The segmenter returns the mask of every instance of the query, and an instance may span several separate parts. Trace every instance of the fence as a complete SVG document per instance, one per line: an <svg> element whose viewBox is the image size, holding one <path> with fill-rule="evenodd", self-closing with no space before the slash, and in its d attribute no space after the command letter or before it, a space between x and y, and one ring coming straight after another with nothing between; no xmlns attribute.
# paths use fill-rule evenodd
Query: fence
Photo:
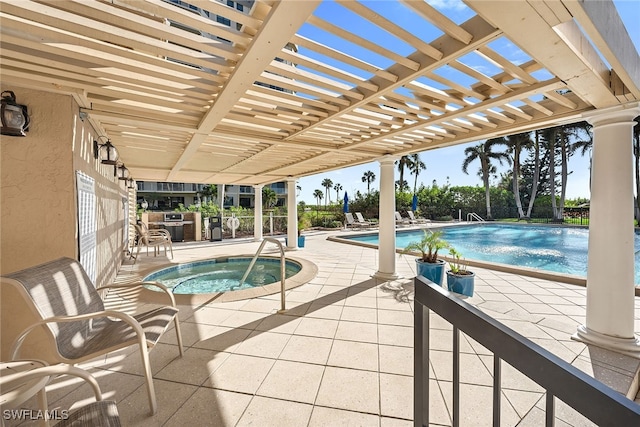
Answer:
<svg viewBox="0 0 640 427"><path fill-rule="evenodd" d="M534 223L559 223L579 225L589 225L589 207L564 207L562 215L562 221L558 220L551 207L537 207L531 212L531 217L522 221ZM515 219L519 219L519 214L516 207L508 206L491 206L492 217L496 220ZM468 213L473 212L486 219L487 217L486 207L479 208L467 207L455 207L450 210L450 214L453 219L460 219L465 220ZM428 215L428 208L427 213L423 215L432 219L438 219ZM526 215L526 207L524 212Z"/></svg>
<svg viewBox="0 0 640 427"><path fill-rule="evenodd" d="M640 426L640 406L556 356L463 301L454 297L442 288L423 278L415 277L414 354L414 426L429 426L429 322L431 310L453 325L453 401L452 418L454 427L459 426L461 401L460 396L460 330L493 353L493 426L500 426L501 382L501 360L507 363L546 390L546 427L553 426L555 421L555 399L559 399L596 424L602 426Z"/></svg>

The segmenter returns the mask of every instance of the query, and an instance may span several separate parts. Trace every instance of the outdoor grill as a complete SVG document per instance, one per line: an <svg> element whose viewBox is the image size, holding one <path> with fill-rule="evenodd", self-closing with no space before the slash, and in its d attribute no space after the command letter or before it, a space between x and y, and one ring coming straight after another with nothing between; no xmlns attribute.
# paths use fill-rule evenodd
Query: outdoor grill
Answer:
<svg viewBox="0 0 640 427"><path fill-rule="evenodd" d="M184 215L181 213L164 213L164 220L162 226L169 231L172 241L175 242L184 241Z"/></svg>

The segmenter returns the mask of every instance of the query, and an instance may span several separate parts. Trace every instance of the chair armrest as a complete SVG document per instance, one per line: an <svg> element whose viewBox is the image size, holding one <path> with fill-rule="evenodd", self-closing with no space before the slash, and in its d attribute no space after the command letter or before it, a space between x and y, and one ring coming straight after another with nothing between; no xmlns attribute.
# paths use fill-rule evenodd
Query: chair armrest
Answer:
<svg viewBox="0 0 640 427"><path fill-rule="evenodd" d="M139 282L129 283L113 284L101 286L95 289L100 292L101 290L115 288L128 289L139 288L145 286L154 286L159 288L166 294L167 294L171 302L171 307L177 308L174 295L166 286L158 282L146 281L148 282Z"/></svg>
<svg viewBox="0 0 640 427"><path fill-rule="evenodd" d="M40 320L32 324L21 332L12 344L10 355L10 360L14 360L17 358L18 352L22 344L30 332L36 328L47 324L48 323L57 323L72 322L97 318L112 317L116 318L129 324L137 335L141 345L146 342L146 337L140 324L130 315L123 312L112 310L106 310L102 311L78 315L68 316L56 316Z"/></svg>
<svg viewBox="0 0 640 427"><path fill-rule="evenodd" d="M97 401L102 401L102 394L99 385L93 376L88 372L75 366L65 365L56 365L54 366L45 366L28 371L11 374L10 380L11 382L16 381L27 382L37 378L55 375L66 375L75 376L83 379L92 387Z"/></svg>

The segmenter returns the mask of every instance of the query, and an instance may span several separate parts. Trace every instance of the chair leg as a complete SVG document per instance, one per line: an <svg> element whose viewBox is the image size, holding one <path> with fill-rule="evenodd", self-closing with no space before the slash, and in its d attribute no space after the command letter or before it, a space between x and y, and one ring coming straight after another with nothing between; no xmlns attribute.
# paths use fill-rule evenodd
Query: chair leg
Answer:
<svg viewBox="0 0 640 427"><path fill-rule="evenodd" d="M151 415L155 415L157 411L157 405L155 392L150 364L148 350L145 345L144 349L141 345L140 348L141 353L143 366L145 374L148 395L151 412Z"/></svg>
<svg viewBox="0 0 640 427"><path fill-rule="evenodd" d="M182 358L183 354L183 348L181 332L179 324L178 314L177 316L177 313L174 319L176 334L177 341L179 348L180 355Z"/></svg>
<svg viewBox="0 0 640 427"><path fill-rule="evenodd" d="M174 256L173 254L172 243L170 240L168 243L170 249L171 255L172 260Z"/></svg>

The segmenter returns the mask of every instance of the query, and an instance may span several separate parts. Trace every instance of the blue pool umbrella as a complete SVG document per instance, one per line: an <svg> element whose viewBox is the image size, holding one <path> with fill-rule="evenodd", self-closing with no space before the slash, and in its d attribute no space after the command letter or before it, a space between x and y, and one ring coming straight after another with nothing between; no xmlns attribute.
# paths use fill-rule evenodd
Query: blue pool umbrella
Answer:
<svg viewBox="0 0 640 427"><path fill-rule="evenodd" d="M343 211L344 213L348 213L349 212L348 203L348 196L346 190L345 192L343 202L344 202L343 207Z"/></svg>
<svg viewBox="0 0 640 427"><path fill-rule="evenodd" d="M415 194L413 195L412 206L412 210L415 211L417 210L418 203L418 199L417 194Z"/></svg>

